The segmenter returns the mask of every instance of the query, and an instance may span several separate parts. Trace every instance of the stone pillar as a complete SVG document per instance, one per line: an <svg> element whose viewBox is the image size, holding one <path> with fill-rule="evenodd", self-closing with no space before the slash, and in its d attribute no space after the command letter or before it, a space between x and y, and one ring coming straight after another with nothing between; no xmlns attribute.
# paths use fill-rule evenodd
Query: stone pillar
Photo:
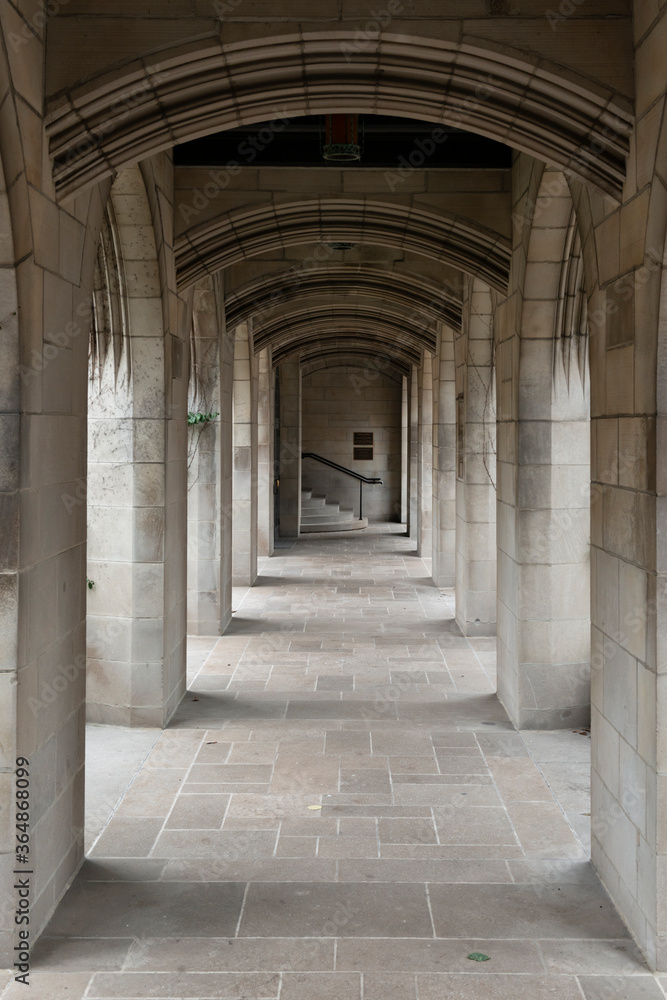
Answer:
<svg viewBox="0 0 667 1000"><path fill-rule="evenodd" d="M257 399L258 433L257 532L257 556L267 557L273 553L274 532L273 517L274 510L273 493L273 481L274 477L273 454L274 443L273 374L270 348L265 348L258 355L258 395Z"/></svg>
<svg viewBox="0 0 667 1000"><path fill-rule="evenodd" d="M113 237L121 248L122 287L127 286L126 310L128 335L120 360L110 350L93 372L89 387L88 576L95 584L88 594L87 641L87 718L99 723L163 726L175 709L185 689L186 579L186 528L187 364L183 341L187 319L170 308L173 272L161 273L156 242L165 238L153 211L159 191L168 195L171 175L164 158L156 158L141 169L134 167L120 173L110 194L115 218ZM125 280L139 269L144 277L141 283Z"/></svg>
<svg viewBox="0 0 667 1000"><path fill-rule="evenodd" d="M220 633L223 634L231 621L232 612L233 546L233 400L235 331L227 328L224 311L224 274L220 271L213 277L221 324L219 348L220 392L219 443L218 461L220 469L220 500L219 519L220 553L219 585L220 589Z"/></svg>
<svg viewBox="0 0 667 1000"><path fill-rule="evenodd" d="M409 534L409 405L409 394L408 377L402 376L401 430L401 501L400 520L406 527Z"/></svg>
<svg viewBox="0 0 667 1000"><path fill-rule="evenodd" d="M539 212L515 229L516 280L522 277L521 297L516 289L502 307L498 356L499 432L498 455L498 694L517 728L566 728L587 724L590 718L589 481L590 473L585 325L585 312L581 314L581 276L572 229L572 203L564 177L536 166L531 172L518 170L514 183L531 185L522 191L514 190L519 205L541 205ZM578 274L574 295L577 306L564 308L570 273ZM565 315L584 318L568 331L562 323ZM545 261L546 231L552 243ZM576 344L584 338L581 352Z"/></svg>
<svg viewBox="0 0 667 1000"><path fill-rule="evenodd" d="M438 337L438 351L434 359L433 388L433 542L432 577L437 587L453 587L455 582L456 526L455 490L456 482L456 398L453 330L441 325Z"/></svg>
<svg viewBox="0 0 667 1000"><path fill-rule="evenodd" d="M193 424L189 428L188 455L188 633L192 635L211 635L220 634L222 616L220 578L221 556L220 515L220 416L221 412L220 391L220 347L221 331L213 277L206 277L194 289L190 368L189 410L196 413L218 413L217 417L210 422Z"/></svg>
<svg viewBox="0 0 667 1000"><path fill-rule="evenodd" d="M409 382L408 401L409 430L408 439L408 459L409 467L408 490L408 507L409 511L408 524L408 535L419 544L421 526L419 495L419 394L418 369L413 365Z"/></svg>
<svg viewBox="0 0 667 1000"><path fill-rule="evenodd" d="M462 330L456 341L457 387L461 394L458 407L463 426L459 430L459 446L463 448L456 480L456 620L464 635L494 635L496 631L496 462L495 395L493 381L493 317L490 288L477 279L468 279L462 318Z"/></svg>
<svg viewBox="0 0 667 1000"><path fill-rule="evenodd" d="M301 506L301 457L302 443L301 420L301 380L300 363L298 359L281 362L279 369L280 413L280 428L279 485L280 519L279 532L281 537L299 537Z"/></svg>
<svg viewBox="0 0 667 1000"><path fill-rule="evenodd" d="M418 374L418 475L419 531L417 553L430 563L432 554L432 518L433 496L432 478L433 424L432 361L432 355L425 350L422 366Z"/></svg>
<svg viewBox="0 0 667 1000"><path fill-rule="evenodd" d="M256 360L251 350L248 323L240 323L236 329L234 348L233 427L233 545L232 549L233 571L233 582L235 586L253 586L257 576L257 453L258 431L257 425Z"/></svg>

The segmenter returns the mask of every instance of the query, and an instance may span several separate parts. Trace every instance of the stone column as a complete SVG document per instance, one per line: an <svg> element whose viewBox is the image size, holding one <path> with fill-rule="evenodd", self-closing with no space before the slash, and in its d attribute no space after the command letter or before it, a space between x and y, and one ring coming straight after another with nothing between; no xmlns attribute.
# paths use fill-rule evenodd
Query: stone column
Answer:
<svg viewBox="0 0 667 1000"><path fill-rule="evenodd" d="M401 501L400 520L406 527L409 534L409 405L409 393L408 378L403 375L402 383L401 428Z"/></svg>
<svg viewBox="0 0 667 1000"><path fill-rule="evenodd" d="M419 531L417 551L429 564L432 556L432 518L433 496L432 478L433 420L432 365L432 355L425 351L422 365L418 374L418 475Z"/></svg>
<svg viewBox="0 0 667 1000"><path fill-rule="evenodd" d="M281 362L279 369L280 416L279 494L280 510L280 520L279 531L281 537L298 537L300 525L301 507L301 456L302 444L301 421L301 380L300 363L298 359Z"/></svg>
<svg viewBox="0 0 667 1000"><path fill-rule="evenodd" d="M234 447L233 452L233 582L235 586L253 586L257 576L257 444L258 440L256 378L256 360L251 351L248 323L240 323L236 329L234 348L233 432Z"/></svg>
<svg viewBox="0 0 667 1000"><path fill-rule="evenodd" d="M408 489L408 507L409 511L408 526L408 535L419 544L421 525L419 495L419 393L418 370L413 365L409 382L408 401L409 430L408 439L408 460L409 466Z"/></svg>
<svg viewBox="0 0 667 1000"><path fill-rule="evenodd" d="M220 520L220 416L221 412L220 391L220 346L221 332L213 277L206 277L194 289L192 325L189 402L189 410L196 413L218 413L211 422L194 424L189 427L188 456L188 633L192 635L220 635L222 614L220 579L221 553Z"/></svg>
<svg viewBox="0 0 667 1000"><path fill-rule="evenodd" d="M496 630L496 514L495 395L493 381L493 320L490 288L477 279L468 279L462 317L462 330L456 341L457 386L462 396L457 408L463 425L459 430L459 447L463 446L456 482L456 620L464 635L494 635Z"/></svg>
<svg viewBox="0 0 667 1000"><path fill-rule="evenodd" d="M502 306L498 360L499 427L498 460L498 695L518 728L567 728L587 724L590 717L590 613L589 580L590 466L588 413L589 406L585 340L581 353L571 342L585 336L585 323L567 332L561 318L568 313L579 317L579 308L563 310L563 294L576 252L576 241L568 236L573 207L567 184L561 175L535 168L518 172L515 182L533 185L522 192L514 191L519 205L540 205L538 212L515 229L517 266L510 284L522 280L521 293L511 286L511 296ZM581 271L575 266L579 283L574 290L581 306ZM546 231L553 244L545 261Z"/></svg>
<svg viewBox="0 0 667 1000"><path fill-rule="evenodd" d="M220 633L223 634L231 621L232 612L233 546L233 400L235 331L227 328L224 311L224 275L221 271L213 277L221 324L219 349L220 386L219 448L218 459L220 470L220 498L219 521L220 547Z"/></svg>
<svg viewBox="0 0 667 1000"><path fill-rule="evenodd" d="M434 359L433 392L433 543L432 576L437 587L453 587L455 582L456 534L455 488L456 482L456 399L453 331L441 325L438 338L438 351Z"/></svg>
<svg viewBox="0 0 667 1000"><path fill-rule="evenodd" d="M170 164L161 156L119 174L111 194L115 220L114 238L122 250L119 265L127 282L127 299L121 303L126 312L128 336L120 359L109 351L92 375L89 406L88 577L95 582L88 594L87 641L87 710L92 721L128 725L164 726L185 691L186 577L186 535L187 359L184 340L190 323L185 311L178 312L173 269L161 269L156 246L166 239L154 210L159 196L170 197ZM142 283L130 280L139 269L143 275ZM164 260L170 260L171 249L164 245Z"/></svg>
<svg viewBox="0 0 667 1000"><path fill-rule="evenodd" d="M274 537L273 514L274 509L273 496L273 483L274 477L273 454L274 442L273 373L270 348L264 348L258 356L258 398L257 402L258 422L258 436L257 529L258 533L257 546L258 556L266 557L272 554Z"/></svg>

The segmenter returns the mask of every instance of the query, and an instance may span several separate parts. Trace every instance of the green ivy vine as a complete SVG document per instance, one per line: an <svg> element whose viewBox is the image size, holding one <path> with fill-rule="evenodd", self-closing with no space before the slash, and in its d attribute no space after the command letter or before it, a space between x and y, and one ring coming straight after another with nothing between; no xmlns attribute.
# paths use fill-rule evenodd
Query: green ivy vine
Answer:
<svg viewBox="0 0 667 1000"><path fill-rule="evenodd" d="M205 413L188 411L188 425L204 424L210 422L220 415L218 412L212 413Z"/></svg>

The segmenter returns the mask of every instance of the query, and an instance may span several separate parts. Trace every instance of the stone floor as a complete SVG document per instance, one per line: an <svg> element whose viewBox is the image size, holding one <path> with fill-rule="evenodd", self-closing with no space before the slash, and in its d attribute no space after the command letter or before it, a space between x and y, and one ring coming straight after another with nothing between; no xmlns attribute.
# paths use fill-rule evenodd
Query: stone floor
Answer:
<svg viewBox="0 0 667 1000"><path fill-rule="evenodd" d="M191 640L192 687L167 732L92 730L88 859L34 952L31 990L10 981L2 997L41 1000L121 998L290 1000L659 1000L667 986L648 972L587 861L586 759L590 744L585 734L520 734L513 730L493 693L493 640L461 638L452 619L452 596L435 588L399 525L384 525L357 535L303 538L265 561L257 587L238 593L233 624L224 638ZM490 956L487 962L470 960L473 951Z"/></svg>

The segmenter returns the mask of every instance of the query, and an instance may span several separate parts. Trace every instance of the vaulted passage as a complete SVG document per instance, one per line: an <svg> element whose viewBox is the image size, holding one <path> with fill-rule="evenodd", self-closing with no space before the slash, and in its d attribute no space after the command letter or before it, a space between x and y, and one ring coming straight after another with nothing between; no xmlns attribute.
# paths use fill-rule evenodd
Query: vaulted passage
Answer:
<svg viewBox="0 0 667 1000"><path fill-rule="evenodd" d="M255 1000L455 1000L659 998L667 988L667 664L666 465L667 3L650 0L564 0L549 8L532 0L281 0L0 0L0 901L0 996L41 998ZM15 867L29 861L30 886L16 885ZM14 917L30 910L27 938Z"/></svg>
<svg viewBox="0 0 667 1000"><path fill-rule="evenodd" d="M405 1000L470 997L578 1000L601 970L615 970L618 996L627 988L659 991L593 871L572 824L585 831L586 798L575 782L591 746L585 734L518 734L495 697L495 640L463 637L453 619L453 593L437 589L400 525L376 524L364 532L285 541L263 565L255 587L235 591L234 617L225 637L191 639L191 689L165 732L148 731L153 747L109 820L93 791L92 851L35 953L34 989L40 998L67 981L71 1000L87 997L244 997L248 1000ZM106 762L90 761L91 789L104 768L107 787L113 787L108 760L132 754L132 742L97 727L91 734L94 747L104 734ZM490 956L488 965L468 959L476 951ZM58 976L65 955L71 972Z"/></svg>

